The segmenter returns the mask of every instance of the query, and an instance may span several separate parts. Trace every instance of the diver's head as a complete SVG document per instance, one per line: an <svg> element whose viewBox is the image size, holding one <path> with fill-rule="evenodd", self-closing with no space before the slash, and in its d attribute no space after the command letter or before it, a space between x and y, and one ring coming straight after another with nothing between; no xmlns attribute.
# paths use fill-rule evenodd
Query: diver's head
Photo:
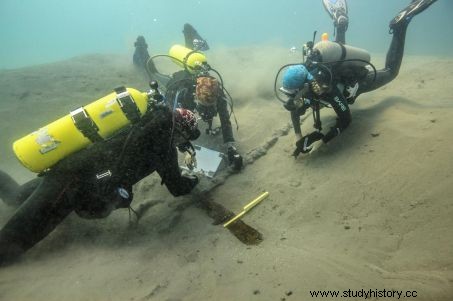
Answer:
<svg viewBox="0 0 453 301"><path fill-rule="evenodd" d="M140 35L139 37L138 35L136 42L134 44L135 47L140 47L147 48L148 46L146 42L144 37Z"/></svg>
<svg viewBox="0 0 453 301"><path fill-rule="evenodd" d="M297 65L293 65L288 68L285 72L283 76L282 86L279 90L288 96L292 96L296 95L299 90L303 88L304 84L308 81L313 80L313 77L302 63Z"/></svg>
<svg viewBox="0 0 453 301"><path fill-rule="evenodd" d="M185 109L181 108L177 108L174 113L175 114L174 118L175 122L174 127L174 139L175 145L178 145L186 143L192 140L196 140L200 136L200 132L198 128L198 124L197 119L195 115L192 111Z"/></svg>

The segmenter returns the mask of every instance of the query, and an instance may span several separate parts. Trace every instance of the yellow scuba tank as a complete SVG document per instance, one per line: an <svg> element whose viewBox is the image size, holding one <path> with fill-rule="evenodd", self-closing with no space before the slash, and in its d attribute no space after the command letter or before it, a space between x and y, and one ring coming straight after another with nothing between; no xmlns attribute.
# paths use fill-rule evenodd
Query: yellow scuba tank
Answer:
<svg viewBox="0 0 453 301"><path fill-rule="evenodd" d="M320 54L321 58L321 62L334 62L346 60L350 60L351 61L342 62L341 65L344 66L363 67L367 65L370 61L370 54L366 50L326 40L324 40L315 44L313 48L315 50Z"/></svg>
<svg viewBox="0 0 453 301"><path fill-rule="evenodd" d="M13 143L13 149L17 157L22 164L31 171L39 173L51 167L62 159L73 153L86 147L92 143L106 139L110 137L120 129L129 124L138 122L142 116L147 112L148 100L147 94L131 88L119 87L113 92L85 106L79 108L71 112L67 115L49 124L30 134L19 139Z"/></svg>
<svg viewBox="0 0 453 301"><path fill-rule="evenodd" d="M182 67L186 69L191 73L195 73L197 67L201 66L207 62L206 56L202 53L188 48L181 45L176 44L171 47L169 51L169 56L173 58L175 63Z"/></svg>

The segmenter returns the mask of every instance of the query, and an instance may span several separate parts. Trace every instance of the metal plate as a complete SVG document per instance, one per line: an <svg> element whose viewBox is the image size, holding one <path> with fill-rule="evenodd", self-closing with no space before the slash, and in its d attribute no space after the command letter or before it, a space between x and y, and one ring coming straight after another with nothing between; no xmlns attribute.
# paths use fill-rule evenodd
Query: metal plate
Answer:
<svg viewBox="0 0 453 301"><path fill-rule="evenodd" d="M202 174L207 177L212 178L214 177L226 155L217 151L200 146L194 145L196 151L196 155L197 165L191 172ZM182 169L188 170L187 166L183 166Z"/></svg>

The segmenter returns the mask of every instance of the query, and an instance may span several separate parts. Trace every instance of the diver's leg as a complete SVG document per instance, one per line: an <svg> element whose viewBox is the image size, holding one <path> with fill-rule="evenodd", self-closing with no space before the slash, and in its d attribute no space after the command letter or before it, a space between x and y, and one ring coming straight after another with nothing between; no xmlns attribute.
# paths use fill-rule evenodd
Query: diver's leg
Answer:
<svg viewBox="0 0 453 301"><path fill-rule="evenodd" d="M157 69L154 62L150 57L148 50L148 46L143 36L139 36L134 44L135 48L133 58L133 62L135 66L141 69L145 70L148 76L151 81L157 81L160 86L164 87L171 77L161 74Z"/></svg>
<svg viewBox="0 0 453 301"><path fill-rule="evenodd" d="M159 72L155 64L153 58L149 54L148 50L148 46L143 36L139 36L136 41L134 45L135 45L135 50L133 58L134 64L139 67L144 69L149 77L150 81L156 81L160 87L160 89L164 88L167 84L171 77L168 75L163 74Z"/></svg>
<svg viewBox="0 0 453 301"><path fill-rule="evenodd" d="M396 78L399 72L401 66L404 53L405 41L406 34L407 28L407 24L394 29L392 41L386 57L385 69L377 70L376 74L372 71L370 71L365 80L363 84L359 83L359 87L357 95L377 89L387 84Z"/></svg>
<svg viewBox="0 0 453 301"><path fill-rule="evenodd" d="M227 106L227 102L225 98L220 96L217 102L217 109L219 116L223 138L223 142L225 143L234 142L233 132L231 123L230 119L230 115Z"/></svg>
<svg viewBox="0 0 453 301"><path fill-rule="evenodd" d="M385 69L378 70L376 74L371 70L363 82L359 83L359 87L357 95L377 89L385 85L395 79L399 72L401 66L404 53L406 33L407 29L412 17L423 11L437 0L414 0L411 4L399 13L390 23L390 31L392 32L393 36L386 58Z"/></svg>
<svg viewBox="0 0 453 301"><path fill-rule="evenodd" d="M43 178L42 177L38 177L31 180L20 186L17 196L15 201L17 205L18 206L25 202L28 197L35 191L40 184Z"/></svg>
<svg viewBox="0 0 453 301"><path fill-rule="evenodd" d="M158 73L157 69L153 61L148 58L145 63L145 69L147 72L151 80L156 80L153 77L153 75Z"/></svg>
<svg viewBox="0 0 453 301"><path fill-rule="evenodd" d="M0 170L0 199L2 199L7 205L14 206L16 202L15 201L17 197L20 187L20 185L10 176L6 173Z"/></svg>
<svg viewBox="0 0 453 301"><path fill-rule="evenodd" d="M33 192L39 185L42 179L43 178L36 178L27 182L23 185L19 185L14 179L4 172L0 170L0 198L8 205L16 207L20 206Z"/></svg>
<svg viewBox="0 0 453 301"><path fill-rule="evenodd" d="M346 33L348 26L349 22L348 13L348 9L346 0L323 0L324 7L334 22L336 42L343 44L347 43L346 42Z"/></svg>
<svg viewBox="0 0 453 301"><path fill-rule="evenodd" d="M350 110L347 101L336 86L333 92L334 94L330 95L328 99L326 99L332 106L338 117L335 126L330 128L330 129L325 135L322 139L324 143L327 143L346 129L350 124L352 119Z"/></svg>
<svg viewBox="0 0 453 301"><path fill-rule="evenodd" d="M301 125L301 120L300 122L301 114L302 116L305 112L305 110L302 114L298 109L293 109L295 110L290 111L290 114L293 127L296 139L296 141L302 138Z"/></svg>
<svg viewBox="0 0 453 301"><path fill-rule="evenodd" d="M235 142L231 123L230 119L230 115L227 106L227 101L225 96L218 98L217 105L217 110L219 115L224 143L226 147L229 162L233 167L237 171L241 169L243 165L243 158L238 152Z"/></svg>
<svg viewBox="0 0 453 301"><path fill-rule="evenodd" d="M13 216L0 231L0 265L13 260L32 247L50 233L74 208L74 204L69 198L65 197L65 192L71 184L71 180L65 177L60 177L53 175L48 175L43 178L40 184L32 194L17 210Z"/></svg>

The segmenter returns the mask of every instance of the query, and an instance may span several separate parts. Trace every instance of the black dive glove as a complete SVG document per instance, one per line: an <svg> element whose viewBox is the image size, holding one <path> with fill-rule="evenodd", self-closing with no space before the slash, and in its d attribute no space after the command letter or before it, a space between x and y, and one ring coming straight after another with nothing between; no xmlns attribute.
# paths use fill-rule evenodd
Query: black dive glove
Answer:
<svg viewBox="0 0 453 301"><path fill-rule="evenodd" d="M229 146L227 152L229 163L229 164L233 166L233 170L238 171L242 169L243 165L243 160L242 156L238 153L237 149L233 146Z"/></svg>
<svg viewBox="0 0 453 301"><path fill-rule="evenodd" d="M294 152L293 151L293 155L296 159L300 153L309 153L312 149L312 144L317 141L321 140L324 136L322 133L318 132L314 132L310 134L306 136L305 136L296 142L296 148Z"/></svg>
<svg viewBox="0 0 453 301"><path fill-rule="evenodd" d="M296 108L293 97L291 100L290 98L287 102L286 101L283 105L286 110L290 111L294 111Z"/></svg>

